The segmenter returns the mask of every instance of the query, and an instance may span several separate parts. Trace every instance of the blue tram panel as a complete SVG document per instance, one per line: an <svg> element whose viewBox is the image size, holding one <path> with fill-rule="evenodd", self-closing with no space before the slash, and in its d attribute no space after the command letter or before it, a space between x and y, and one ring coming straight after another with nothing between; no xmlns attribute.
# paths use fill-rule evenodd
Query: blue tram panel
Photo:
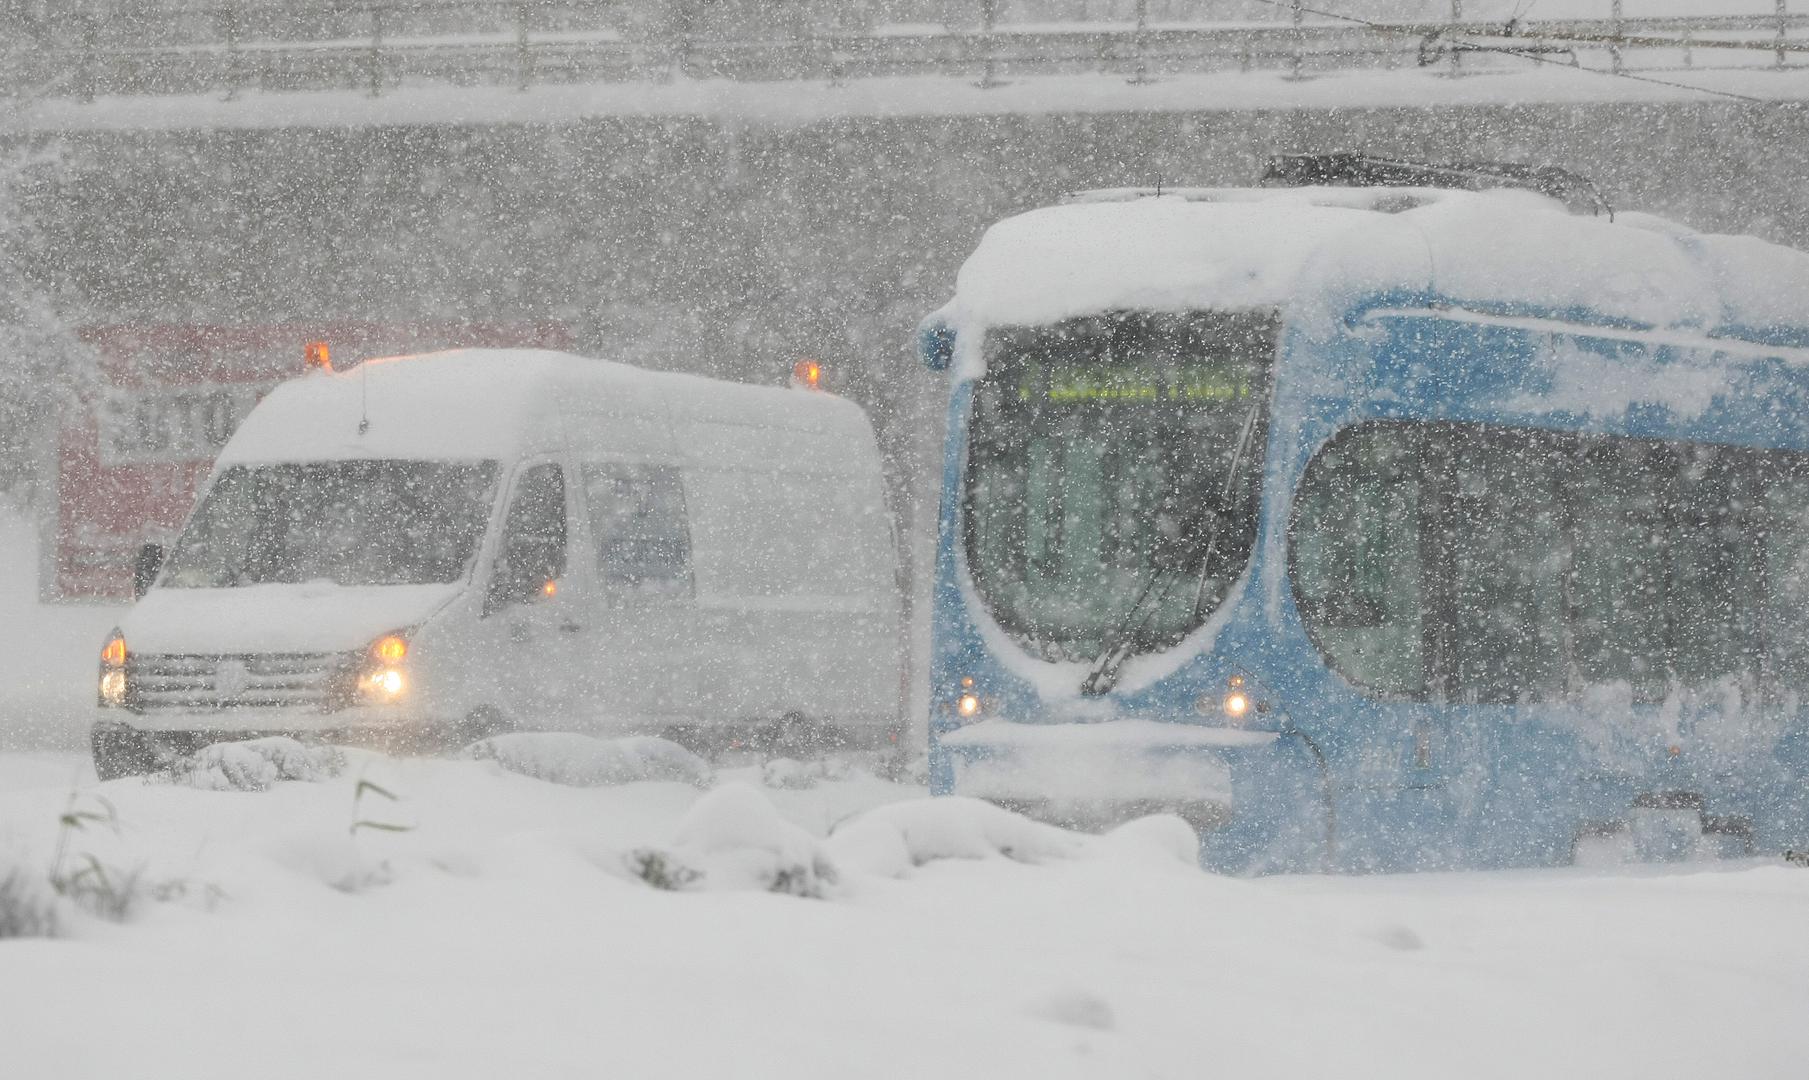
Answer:
<svg viewBox="0 0 1809 1080"><path fill-rule="evenodd" d="M935 792L977 795L1057 822L1096 827L1155 810L1181 813L1200 829L1208 863L1237 871L1544 865L1602 853L1660 858L1809 846L1809 327L1809 256L1749 239L1704 236L1646 217L1575 214L1550 192L1329 186L1092 194L999 223L963 269L954 299L919 334L925 361L951 375L933 602L931 777Z"/></svg>

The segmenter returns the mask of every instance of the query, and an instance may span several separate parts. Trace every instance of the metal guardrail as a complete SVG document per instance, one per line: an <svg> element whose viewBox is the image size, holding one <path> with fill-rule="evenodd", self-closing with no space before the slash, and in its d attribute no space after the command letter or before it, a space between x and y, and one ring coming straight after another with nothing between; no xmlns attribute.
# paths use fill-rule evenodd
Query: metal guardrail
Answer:
<svg viewBox="0 0 1809 1080"><path fill-rule="evenodd" d="M159 9L159 30L139 35L95 15L70 14L14 33L4 78L39 94L79 97L358 89L373 95L417 84L512 86L691 79L844 81L881 76L949 74L993 87L1016 75L1104 71L1137 82L1180 73L1265 69L1293 74L1448 63L1453 71L1513 61L1503 52L1554 56L1576 62L1579 51L1604 52L1617 72L1630 52L1653 58L1648 68L1700 67L1695 54L1757 54L1757 64L1786 68L1793 53L1809 52L1809 15L1793 14L1778 0L1775 15L1729 16L1393 23L1328 19L1299 3L1281 0L1278 21L1187 25L1153 23L1141 16L1132 22L1022 26L995 24L991 0L981 0L978 29L870 26L852 30L801 26L751 39L717 38L672 24L649 26L624 20L611 0L377 0L312 23L267 24L268 9L239 4Z"/></svg>

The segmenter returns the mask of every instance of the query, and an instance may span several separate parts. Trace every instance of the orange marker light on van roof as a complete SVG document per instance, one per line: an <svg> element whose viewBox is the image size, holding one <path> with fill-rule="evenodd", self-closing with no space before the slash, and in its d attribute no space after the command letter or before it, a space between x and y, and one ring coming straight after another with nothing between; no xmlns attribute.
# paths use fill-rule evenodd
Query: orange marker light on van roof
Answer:
<svg viewBox="0 0 1809 1080"><path fill-rule="evenodd" d="M797 361L794 365L792 373L792 382L793 386L814 390L820 390L823 371L821 364L817 360L805 359Z"/></svg>
<svg viewBox="0 0 1809 1080"><path fill-rule="evenodd" d="M328 342L316 340L307 342L304 347L304 358L305 368L309 370L318 370L324 372L332 372Z"/></svg>
<svg viewBox="0 0 1809 1080"><path fill-rule="evenodd" d="M542 587L542 592L545 597L549 598L553 597L557 594L558 588L556 580L547 580Z"/></svg>

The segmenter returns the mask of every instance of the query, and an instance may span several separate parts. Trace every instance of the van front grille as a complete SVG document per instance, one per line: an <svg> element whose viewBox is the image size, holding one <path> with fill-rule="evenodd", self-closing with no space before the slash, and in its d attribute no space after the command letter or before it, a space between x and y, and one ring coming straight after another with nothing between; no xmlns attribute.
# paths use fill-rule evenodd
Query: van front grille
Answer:
<svg viewBox="0 0 1809 1080"><path fill-rule="evenodd" d="M286 653L280 654L210 655L175 654L129 656L126 668L129 705L139 710L164 709L304 708L327 712L348 700L358 653Z"/></svg>

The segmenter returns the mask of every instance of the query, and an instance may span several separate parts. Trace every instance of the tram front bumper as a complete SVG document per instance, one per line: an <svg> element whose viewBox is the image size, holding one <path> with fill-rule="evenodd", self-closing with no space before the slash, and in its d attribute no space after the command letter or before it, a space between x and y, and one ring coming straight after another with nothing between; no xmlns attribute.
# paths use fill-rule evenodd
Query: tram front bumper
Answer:
<svg viewBox="0 0 1809 1080"><path fill-rule="evenodd" d="M1143 720L1116 720L1096 723L1025 723L989 721L938 734L933 745L942 770L941 792L981 798L1040 820L1072 828L1098 830L1153 813L1175 813L1203 832L1228 823L1233 810L1231 757L1270 746L1278 737L1275 733Z"/></svg>

